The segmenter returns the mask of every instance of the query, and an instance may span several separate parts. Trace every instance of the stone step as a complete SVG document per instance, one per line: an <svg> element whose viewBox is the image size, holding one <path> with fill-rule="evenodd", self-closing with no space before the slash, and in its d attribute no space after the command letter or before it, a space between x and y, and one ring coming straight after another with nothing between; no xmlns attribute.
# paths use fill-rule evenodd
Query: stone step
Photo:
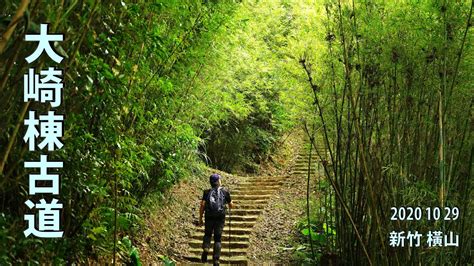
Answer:
<svg viewBox="0 0 474 266"><path fill-rule="evenodd" d="M309 158L300 158L295 161L295 164L300 164L305 163L306 165L309 161ZM320 160L319 156L315 156L317 157L312 157L311 160L312 164L314 162L316 162ZM324 156L323 157L324 159Z"/></svg>
<svg viewBox="0 0 474 266"><path fill-rule="evenodd" d="M260 178L247 178L242 180L242 182L280 182L285 180L288 178L285 176L283 177L278 177Z"/></svg>
<svg viewBox="0 0 474 266"><path fill-rule="evenodd" d="M249 246L249 242L247 241L229 241L222 241L221 244L222 249L228 249L230 244L231 249L240 248L248 248ZM202 240L191 240L189 243L192 248L202 248ZM215 241L211 240L211 250Z"/></svg>
<svg viewBox="0 0 474 266"><path fill-rule="evenodd" d="M232 193L233 191L237 192L239 191L251 193L255 191L262 191L266 192L273 193L279 189L281 185L279 184L274 184L276 185L262 187L250 186L251 185L243 186L244 185L235 188L235 189L228 191Z"/></svg>
<svg viewBox="0 0 474 266"><path fill-rule="evenodd" d="M299 169L291 169L290 173L293 174L295 173L293 172L308 172L308 168L303 168ZM312 172L316 172L321 169L323 169L322 165L321 167L317 168L319 167L311 167L310 171Z"/></svg>
<svg viewBox="0 0 474 266"><path fill-rule="evenodd" d="M298 167L308 167L308 163L307 161L305 162L299 162L295 163L295 166L294 164L293 168ZM319 164L320 160L319 159L317 160L312 160L311 163L311 167L313 167Z"/></svg>
<svg viewBox="0 0 474 266"><path fill-rule="evenodd" d="M295 170L297 171L292 171L291 174L294 175L307 174L308 172L308 170ZM311 175L315 175L319 173L319 171L309 171Z"/></svg>
<svg viewBox="0 0 474 266"><path fill-rule="evenodd" d="M263 210L261 209L232 209L230 213L231 213L232 217L234 215L256 215L260 214Z"/></svg>
<svg viewBox="0 0 474 266"><path fill-rule="evenodd" d="M267 203L251 204L252 203L247 204L243 203L234 204L234 208L237 209L264 209Z"/></svg>
<svg viewBox="0 0 474 266"><path fill-rule="evenodd" d="M310 157L311 156L305 155L299 155L296 157L296 161L304 161L309 159ZM316 154L312 154L311 157L311 160L317 159L320 157Z"/></svg>
<svg viewBox="0 0 474 266"><path fill-rule="evenodd" d="M232 196L232 199L237 201L242 200L246 200L244 199L251 200L263 200L268 199L272 196L270 195L234 195L236 196Z"/></svg>
<svg viewBox="0 0 474 266"><path fill-rule="evenodd" d="M297 159L305 158L309 158L309 154L308 153L304 153L304 154L301 153L297 155ZM318 154L313 151L311 157L314 158L319 157L316 155ZM324 154L324 151L320 152L320 153Z"/></svg>
<svg viewBox="0 0 474 266"><path fill-rule="evenodd" d="M296 171L292 172L292 175L307 175L308 173L308 171ZM311 176L312 175L316 175L320 173L316 171L317 172L313 171L310 171Z"/></svg>
<svg viewBox="0 0 474 266"><path fill-rule="evenodd" d="M322 161L320 160L313 160L315 161L311 161L311 168L315 168L322 165ZM296 165L292 167L292 169L297 168L307 168L308 166L307 162L303 163L305 164L300 165ZM327 159L326 161L328 161Z"/></svg>
<svg viewBox="0 0 474 266"><path fill-rule="evenodd" d="M291 174L300 173L307 173L308 171L308 169L292 169ZM309 171L312 173L314 173L318 171L318 169L317 168L313 168ZM321 166L321 168L319 170L323 168Z"/></svg>
<svg viewBox="0 0 474 266"><path fill-rule="evenodd" d="M312 150L312 154L311 155L312 157L317 156L319 155L317 154L324 155L326 154L329 155L329 150L325 150L324 149L320 150ZM301 158L308 158L309 156L309 152L305 152L307 153L299 153L297 157L298 159Z"/></svg>
<svg viewBox="0 0 474 266"><path fill-rule="evenodd" d="M242 204L253 204L266 205L268 202L268 200L266 199L252 200L254 199L232 199L232 202L237 205Z"/></svg>
<svg viewBox="0 0 474 266"><path fill-rule="evenodd" d="M266 195L271 196L276 190L269 191L267 190L254 190L246 191L238 190L234 190L231 195L231 196L242 195Z"/></svg>
<svg viewBox="0 0 474 266"><path fill-rule="evenodd" d="M301 172L301 171L299 172L293 172L292 174L295 176L304 176L308 174L308 172L306 171ZM311 174L310 172L311 176L316 176L320 175L319 173L315 172L311 172Z"/></svg>
<svg viewBox="0 0 474 266"><path fill-rule="evenodd" d="M231 196L234 195L244 194L251 195L270 194L270 195L273 194L279 190L277 189L241 189L237 190L238 189L231 191Z"/></svg>
<svg viewBox="0 0 474 266"><path fill-rule="evenodd" d="M233 228L234 226L237 228L249 228L253 227L256 223L256 219L255 221L249 220L251 221L234 220L232 216L229 220L229 216L227 216L225 222L225 226L226 228L229 224L230 221ZM199 228L198 226L197 228Z"/></svg>
<svg viewBox="0 0 474 266"><path fill-rule="evenodd" d="M230 231L230 234L233 235L248 235L251 233L252 229L250 228L237 228L233 225L232 224ZM199 232L205 233L204 232L204 227L200 227L196 230ZM224 227L223 233L224 232L226 233L224 234L228 234L229 232L228 228Z"/></svg>
<svg viewBox="0 0 474 266"><path fill-rule="evenodd" d="M236 235L231 234L230 236L230 240L233 241L237 241L241 242L244 241L249 241L250 236L248 235ZM201 232L195 232L191 237L191 239L202 241L204 236L204 232L203 231ZM221 240L223 242L229 241L229 231L223 231L222 237Z"/></svg>
<svg viewBox="0 0 474 266"><path fill-rule="evenodd" d="M257 187L262 188L270 186L275 186L283 184L283 181L260 181L250 182L246 181L239 184L239 188L253 187Z"/></svg>
<svg viewBox="0 0 474 266"><path fill-rule="evenodd" d="M316 150L321 151L330 150L325 146L320 146L315 149L314 146L311 150L313 154ZM309 154L309 147L308 149L304 149L298 152L298 155L302 154L304 155L305 153L305 155Z"/></svg>
<svg viewBox="0 0 474 266"><path fill-rule="evenodd" d="M329 152L329 148L328 150L326 147L322 146L323 147L319 147L315 149L311 149L311 152L313 155L316 154L316 151L323 153L326 151ZM300 155L304 155L307 156L309 153L309 149L305 149L305 150L300 151L296 154Z"/></svg>
<svg viewBox="0 0 474 266"><path fill-rule="evenodd" d="M292 171L308 171L308 167L294 167L293 166ZM313 171L317 170L317 167L314 165L313 165L310 170Z"/></svg>
<svg viewBox="0 0 474 266"><path fill-rule="evenodd" d="M256 221L258 219L258 215L238 215L232 214L232 218L231 216L232 222L237 221Z"/></svg>
<svg viewBox="0 0 474 266"><path fill-rule="evenodd" d="M238 188L238 189L245 190L255 190L268 189L272 189L277 190L280 188L283 183L279 184L273 184L259 185L257 186L253 184L249 183L247 184L241 184ZM230 191L231 193L233 192L231 191Z"/></svg>
<svg viewBox="0 0 474 266"><path fill-rule="evenodd" d="M257 180L243 180L240 184L240 185L245 184L269 184L267 183L273 184L277 184L285 181L283 179L279 180L261 180L255 179Z"/></svg>
<svg viewBox="0 0 474 266"><path fill-rule="evenodd" d="M241 180L244 181L248 180L255 181L282 181L288 178L286 177L288 176L270 176L268 177L260 177L247 179Z"/></svg>
<svg viewBox="0 0 474 266"><path fill-rule="evenodd" d="M247 265L248 261L246 257L244 256L232 256L230 257L221 255L220 259L220 263L223 264L230 264L243 265ZM186 259L192 262L198 262L200 263L201 254L196 254L190 254L184 257ZM212 256L208 255L208 262L206 263L212 264Z"/></svg>
<svg viewBox="0 0 474 266"><path fill-rule="evenodd" d="M236 226L242 228L252 228L256 223L256 221L236 221L228 219L226 219L225 224L225 226L227 226L229 225L229 221L231 222L231 226L233 227Z"/></svg>
<svg viewBox="0 0 474 266"><path fill-rule="evenodd" d="M246 255L247 249L248 248L236 248L232 249L231 247L230 251L227 247L227 249L221 249L221 256L229 256L229 254L232 256ZM200 258L200 256L202 253L202 248L190 248L189 251L189 253L194 254L198 254ZM208 254L208 260L212 259L213 250L211 247Z"/></svg>
<svg viewBox="0 0 474 266"><path fill-rule="evenodd" d="M330 158L328 155L327 157L323 156L322 158L319 158L319 156L315 158L313 158L311 159L311 163L315 164L318 163L318 164L321 163L322 160L326 160L326 161L330 159ZM297 164L306 164L306 166L309 161L309 159L299 159L294 163Z"/></svg>
<svg viewBox="0 0 474 266"><path fill-rule="evenodd" d="M234 189L235 190L228 191L232 193L233 191L240 192L238 191L244 192L248 192L250 193L254 191L266 191L272 193L273 193L279 189L282 184L284 184L283 182L281 183L272 183L256 185L246 184L242 184Z"/></svg>
<svg viewBox="0 0 474 266"><path fill-rule="evenodd" d="M322 160L320 159L327 160L331 157L327 156L324 156L324 154L321 158L318 156L312 157L311 160L312 163L318 163ZM307 157L305 158L301 157L296 160L295 164L299 164L303 163L307 164L309 162L309 158Z"/></svg>
<svg viewBox="0 0 474 266"><path fill-rule="evenodd" d="M270 184L260 185L256 185L252 186L251 184L247 184L243 185L238 188L236 188L236 191L259 191L263 190L275 191L279 190L284 183L278 184L272 184L268 183ZM233 191L231 191L230 190L231 196ZM274 193L273 191L272 193Z"/></svg>

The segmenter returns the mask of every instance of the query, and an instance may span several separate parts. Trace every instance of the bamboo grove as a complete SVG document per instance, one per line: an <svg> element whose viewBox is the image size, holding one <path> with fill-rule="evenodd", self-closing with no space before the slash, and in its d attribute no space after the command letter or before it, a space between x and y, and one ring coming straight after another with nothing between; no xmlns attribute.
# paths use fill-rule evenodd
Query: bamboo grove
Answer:
<svg viewBox="0 0 474 266"><path fill-rule="evenodd" d="M107 262L116 252L125 263L131 251L135 233L140 226L140 201L151 192L158 193L173 185L176 181L198 169L194 163L198 161L198 146L204 143L199 137L200 132L225 120L226 112L219 101L220 93L196 96L193 85L204 63L209 45L220 27L232 13L233 2L219 4L214 1L203 3L195 1L160 1L145 3L128 3L120 1L2 1L0 13L2 34L6 28L14 29L8 38L3 35L0 57L0 145L1 149L0 170L0 251L0 264L16 263L85 263L89 260ZM37 154L27 153L23 141L23 121L29 102L23 103L22 91L19 86L27 67L24 58L33 51L34 45L23 41L25 33L38 33L38 25L45 22L50 23L50 31L65 33L65 41L55 48L65 56L64 65L65 81L64 106L60 111L67 115L63 140L66 144L64 149L53 154L53 158L66 161L61 180L61 201L65 207L60 220L65 234L62 239L45 240L23 236L23 215L26 211L25 200L27 182L27 174L22 166L24 161L36 158ZM208 117L192 126L193 115ZM32 105L33 110L44 113L44 107ZM45 57L41 57L36 69L45 65ZM213 107L195 102L216 103Z"/></svg>
<svg viewBox="0 0 474 266"><path fill-rule="evenodd" d="M281 143L281 137L302 129L308 137L309 152L321 157L310 165L321 170L318 175L308 175L307 200L301 207L307 216L301 217L305 232L298 235L303 251L295 251L295 263L324 264L330 261L343 265L472 264L472 199L473 131L474 121L472 1L284 0L202 0L112 1L90 0L7 0L0 3L0 191L0 264L78 264L114 262L130 263L130 255L136 253L145 205L182 180L203 174L204 167L209 166L228 172L254 173ZM23 76L28 68L24 58L33 52L35 46L24 40L26 34L38 33L40 23L49 23L51 32L65 33L65 40L54 47L63 56L64 82L63 104L59 110L65 115L64 148L51 154L52 158L66 162L61 177L61 202L65 205L60 219L66 236L60 239L25 238L23 234L28 175L22 163L37 159L39 152L28 152L23 140L25 111L32 109L42 113L49 110L47 106L23 101ZM425 232L431 229L457 232L461 238L458 248L391 248L387 238L392 230L416 230ZM461 218L455 221L390 221L391 208L401 206L459 206ZM48 65L47 57L42 56L34 66L37 70Z"/></svg>
<svg viewBox="0 0 474 266"><path fill-rule="evenodd" d="M161 199L165 191L180 181L202 175L205 164L228 171L240 170L254 171L256 165L270 154L281 136L295 125L294 99L284 90L287 86L277 64L282 56L273 54L289 28L287 15L290 5L282 6L277 2L201 1L59 1L24 0L2 2L0 13L0 29L2 33L0 60L0 264L19 263L93 263L129 262L131 254L137 254L138 235L143 228L143 212L152 206L144 206L145 198ZM40 23L50 23L50 32L65 33L64 41L54 48L64 56L64 106L57 110L65 114L64 148L51 154L51 158L64 161L65 165L61 176L61 201L65 207L60 217L65 237L58 239L25 238L23 215L27 210L25 201L29 176L22 164L37 157L39 153L29 152L23 142L25 113L27 109L48 112L44 106L23 102L21 85L27 66L24 58L34 50L34 44L23 41L25 34L38 33ZM49 62L41 56L35 67L39 69ZM278 16L269 16L267 3L278 12ZM253 20L254 8L258 8L258 20Z"/></svg>
<svg viewBox="0 0 474 266"><path fill-rule="evenodd" d="M332 188L324 197L324 201L314 208L316 220L332 223L338 235L326 247L339 263L379 265L451 264L464 265L472 261L472 224L466 221L472 221L473 105L472 74L473 61L472 40L472 3L444 1L419 4L414 9L411 3L362 1L335 1L325 5L326 56L318 61L302 57L300 65L306 72L314 100L312 119L307 120L306 131L317 154L328 153L329 159L323 162L325 176ZM423 231L432 227L457 231L461 236L461 246L456 249L429 249L409 248L395 249L388 246L387 236L394 228ZM458 206L462 211L462 220L432 222L390 221L392 206ZM324 142L325 149L317 148Z"/></svg>

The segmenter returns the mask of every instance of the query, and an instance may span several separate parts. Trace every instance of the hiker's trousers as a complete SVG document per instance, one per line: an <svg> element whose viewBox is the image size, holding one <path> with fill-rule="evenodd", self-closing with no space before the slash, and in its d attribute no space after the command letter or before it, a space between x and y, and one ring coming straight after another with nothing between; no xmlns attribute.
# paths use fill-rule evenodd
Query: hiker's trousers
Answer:
<svg viewBox="0 0 474 266"><path fill-rule="evenodd" d="M221 250L221 243L222 233L225 221L225 216L222 217L205 217L205 233L203 241L203 249L207 250L210 248L211 238L213 234L214 236L213 259L218 261L220 256Z"/></svg>

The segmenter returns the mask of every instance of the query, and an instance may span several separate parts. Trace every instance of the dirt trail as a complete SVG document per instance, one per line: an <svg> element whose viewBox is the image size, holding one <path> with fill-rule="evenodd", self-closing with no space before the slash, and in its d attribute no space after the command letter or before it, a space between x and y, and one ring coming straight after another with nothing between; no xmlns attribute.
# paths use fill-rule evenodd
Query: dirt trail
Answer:
<svg viewBox="0 0 474 266"><path fill-rule="evenodd" d="M166 257L180 265L185 265L200 262L202 240L205 228L196 226L198 214L198 208L203 189L208 188L208 175L217 172L223 176L224 186L229 189L235 206L232 212L230 239L229 245L229 220L227 216L222 239L221 263L264 265L269 262L276 263L290 264L294 262L293 251L294 246L301 241L296 225L305 218L305 207L308 154L303 147L304 138L299 134L295 134L286 140L279 150L260 166L259 173L254 176L233 175L213 169L208 169L203 173L180 183L162 197L167 200L158 204L149 204L150 208L145 214L145 230L137 237L137 241L143 261L147 263L160 262ZM313 183L317 178L316 169L312 169L312 177ZM314 165L318 163L317 157L314 153L312 159ZM212 261L212 251L207 258ZM313 190L311 198L318 193Z"/></svg>

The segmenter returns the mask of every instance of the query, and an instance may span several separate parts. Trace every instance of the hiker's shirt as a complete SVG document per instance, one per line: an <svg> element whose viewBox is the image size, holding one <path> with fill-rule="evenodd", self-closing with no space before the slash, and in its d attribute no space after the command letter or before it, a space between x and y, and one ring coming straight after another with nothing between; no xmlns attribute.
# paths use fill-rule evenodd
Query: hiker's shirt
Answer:
<svg viewBox="0 0 474 266"><path fill-rule="evenodd" d="M225 217L227 211L227 207L226 205L231 202L231 198L230 194L227 189L223 187L219 187L222 192L223 192L224 196L224 206L225 212L221 214L213 214L209 209L209 204L208 200L209 198L209 194L213 188L211 189L204 190L202 198L203 201L206 201L205 214L206 219L207 218L220 219L226 218Z"/></svg>

